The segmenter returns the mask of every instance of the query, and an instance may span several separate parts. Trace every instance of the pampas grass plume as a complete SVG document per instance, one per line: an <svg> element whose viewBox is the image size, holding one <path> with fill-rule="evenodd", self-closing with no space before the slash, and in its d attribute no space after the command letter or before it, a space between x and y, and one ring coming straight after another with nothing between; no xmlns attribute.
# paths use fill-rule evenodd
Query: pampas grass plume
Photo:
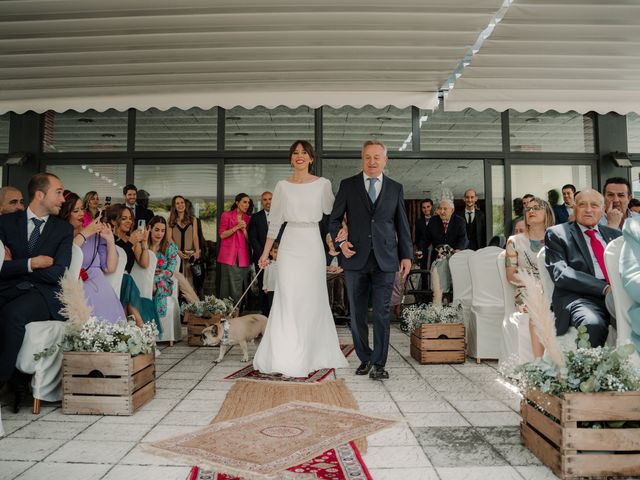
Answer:
<svg viewBox="0 0 640 480"><path fill-rule="evenodd" d="M59 313L70 321L74 326L80 326L86 322L90 317L92 313L92 309L89 305L85 295L82 283L79 279L70 274L69 268L60 280L61 289L58 293L57 296L63 306Z"/></svg>
<svg viewBox="0 0 640 480"><path fill-rule="evenodd" d="M541 285L539 281L529 273L519 271L517 275L520 282L524 285L525 289L523 296L530 317L530 321L534 328L535 332L550 358L559 368L563 368L565 365L564 359L558 344L555 323L555 318L550 308L549 302L545 296Z"/></svg>
<svg viewBox="0 0 640 480"><path fill-rule="evenodd" d="M174 276L178 281L178 286L180 291L183 295L185 299L188 303L195 303L199 301L199 297L189 282L184 275L179 272L174 272Z"/></svg>

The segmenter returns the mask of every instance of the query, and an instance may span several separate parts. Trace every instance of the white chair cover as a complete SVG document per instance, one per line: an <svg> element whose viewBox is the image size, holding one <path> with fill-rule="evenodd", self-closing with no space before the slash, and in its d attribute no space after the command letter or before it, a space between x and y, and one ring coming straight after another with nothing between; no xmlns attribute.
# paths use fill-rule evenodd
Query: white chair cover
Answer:
<svg viewBox="0 0 640 480"><path fill-rule="evenodd" d="M177 281L174 276L173 290L172 295L167 298L167 308L166 315L160 318L160 320L163 332L158 341L169 341L171 342L180 340L182 337L182 327L180 319L179 292L179 287ZM174 272L179 271L181 259L178 256Z"/></svg>
<svg viewBox="0 0 640 480"><path fill-rule="evenodd" d="M628 313L629 309L634 305L633 299L628 295L623 286L620 269L620 258L622 247L625 239L621 236L609 243L605 250L605 264L609 278L615 307L616 319L616 340L615 345L618 346L631 343L631 334L630 319ZM631 362L638 367L640 367L640 357L636 351L631 357ZM610 343L608 337L607 344ZM611 328L609 334L611 337Z"/></svg>
<svg viewBox="0 0 640 480"><path fill-rule="evenodd" d="M554 286L553 282L546 268L545 263L545 250L543 247L538 253L537 258L537 262L539 273L540 278L545 296L550 304L551 305Z"/></svg>
<svg viewBox="0 0 640 480"><path fill-rule="evenodd" d="M455 304L458 300L461 303L463 311L463 319L466 330L468 329L471 315L472 288L471 283L471 278L468 260L475 251L469 250L463 250L453 255L449 260L449 267L452 279L453 293L453 301Z"/></svg>
<svg viewBox="0 0 640 480"><path fill-rule="evenodd" d="M105 276L113 288L119 298L120 296L122 281L125 270L127 260L127 256L125 251L121 247L116 245L116 249L118 254L118 261L117 266L115 271L111 273L106 273Z"/></svg>
<svg viewBox="0 0 640 480"><path fill-rule="evenodd" d="M505 252L501 251L497 258L497 264L502 284L504 304L504 315L502 323L501 351L501 355L499 359L500 364L507 362L510 366L532 361L533 357L531 342L531 337L529 327L529 315L525 313L517 312L515 306L515 289L513 285L508 282L506 275Z"/></svg>
<svg viewBox="0 0 640 480"><path fill-rule="evenodd" d="M16 368L25 373L33 375L31 383L34 398L46 401L60 401L62 397L61 381L62 377L62 351L58 349L54 354L35 361L34 355L60 343L63 339L66 323L62 321L50 320L51 321L32 322L27 325L24 339L16 361ZM80 281L79 274L83 258L82 250L73 243L72 250L72 256L69 269L72 275Z"/></svg>
<svg viewBox="0 0 640 480"><path fill-rule="evenodd" d="M157 257L151 250L146 250L149 257L149 266L145 269L143 268L136 263L134 263L131 271L131 275L139 290L142 298L152 299L154 282L155 270L157 263Z"/></svg>
<svg viewBox="0 0 640 480"><path fill-rule="evenodd" d="M499 359L501 352L502 323L504 316L504 298L500 276L497 265L497 258L502 249L495 247L486 247L475 252L469 259L469 267L471 275L473 297L472 295L471 316L467 333L467 346L469 355L478 359Z"/></svg>

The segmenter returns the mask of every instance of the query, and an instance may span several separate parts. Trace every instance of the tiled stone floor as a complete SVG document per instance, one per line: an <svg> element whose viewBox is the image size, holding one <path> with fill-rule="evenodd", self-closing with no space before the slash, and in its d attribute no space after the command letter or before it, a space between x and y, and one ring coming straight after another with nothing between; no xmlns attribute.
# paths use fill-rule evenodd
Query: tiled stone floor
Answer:
<svg viewBox="0 0 640 480"><path fill-rule="evenodd" d="M401 419L402 424L369 436L369 447L364 459L375 480L500 480L513 479L540 480L557 478L519 443L519 395L498 376L495 361L476 364L421 366L409 356L409 337L392 327L391 344L387 366L391 379L379 383L352 373L359 363L354 353L349 357L350 368L338 371L337 376L345 379L359 402L362 411L387 415ZM172 436L208 424L217 412L231 383L222 379L242 366L239 349L234 348L220 365L212 364L218 349L194 348L179 343L172 348L164 348L157 360L157 397L131 417L114 417L62 415L59 405L44 405L40 415L34 417L27 406L17 415L3 407L2 418L7 437L0 439L0 479L129 480L186 479L189 470L187 466L143 452L139 444ZM348 329L339 327L340 338L351 339Z"/></svg>

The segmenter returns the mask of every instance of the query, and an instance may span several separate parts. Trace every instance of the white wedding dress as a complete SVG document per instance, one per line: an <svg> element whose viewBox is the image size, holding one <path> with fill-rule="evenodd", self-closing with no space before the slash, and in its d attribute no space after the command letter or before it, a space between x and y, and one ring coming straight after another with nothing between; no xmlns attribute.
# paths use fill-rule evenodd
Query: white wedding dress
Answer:
<svg viewBox="0 0 640 480"><path fill-rule="evenodd" d="M334 200L330 181L324 178L319 178L313 182L304 184L294 184L284 180L276 185L269 217L269 238L276 238L282 223L288 222L279 245L277 260L277 276L273 302L265 333L260 343L253 361L254 368L264 373L279 373L293 377L305 377L311 372L319 369L347 367L348 363L340 347L328 297L326 281L326 257L318 225L323 215L331 212Z"/></svg>

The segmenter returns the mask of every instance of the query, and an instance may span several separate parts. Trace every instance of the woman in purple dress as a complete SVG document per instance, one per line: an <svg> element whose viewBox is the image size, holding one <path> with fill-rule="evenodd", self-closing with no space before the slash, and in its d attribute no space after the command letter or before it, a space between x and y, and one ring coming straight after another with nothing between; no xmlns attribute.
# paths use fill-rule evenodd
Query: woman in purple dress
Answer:
<svg viewBox="0 0 640 480"><path fill-rule="evenodd" d="M65 201L60 210L59 216L70 223L74 228L74 243L82 248L83 256L83 262L80 276L83 282L84 293L92 310L92 315L106 322L115 323L126 318L123 308L115 291L104 275L115 271L118 263L118 254L115 244L114 236L109 226L101 222L99 218L94 220L84 227L82 226L84 214L82 202L78 195L72 192L65 191L64 195Z"/></svg>

